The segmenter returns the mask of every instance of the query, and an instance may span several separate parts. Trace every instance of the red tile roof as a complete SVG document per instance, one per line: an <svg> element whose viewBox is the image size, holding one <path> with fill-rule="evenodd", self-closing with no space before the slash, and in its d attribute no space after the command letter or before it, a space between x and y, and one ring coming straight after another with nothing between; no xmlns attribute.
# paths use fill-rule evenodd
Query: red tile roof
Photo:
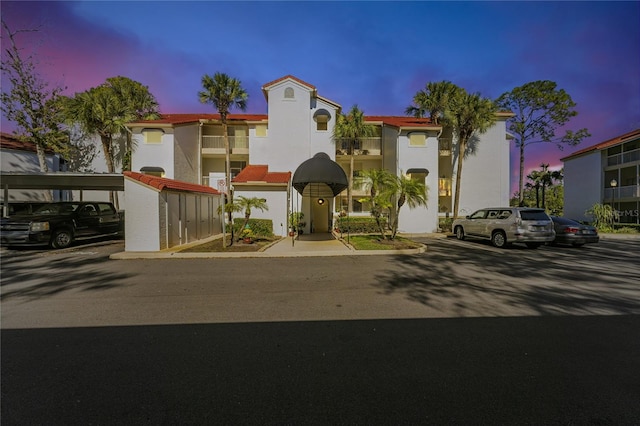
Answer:
<svg viewBox="0 0 640 426"><path fill-rule="evenodd" d="M185 192L205 193L212 194L220 194L220 192L214 188L202 185L189 183L166 178L163 178L130 171L123 172L124 176L160 190L171 190Z"/></svg>
<svg viewBox="0 0 640 426"><path fill-rule="evenodd" d="M201 120L210 120L215 121L220 120L220 114L209 114L201 113L199 114L163 114L161 118L154 120L140 120L129 124L165 124L176 125L197 123ZM263 121L268 119L267 114L230 114L226 117L228 121L233 121L237 120L242 121Z"/></svg>
<svg viewBox="0 0 640 426"><path fill-rule="evenodd" d="M0 147L3 149L15 150L17 151L36 152L36 145L29 141L25 141L21 140L17 137L11 134L5 133L0 133ZM47 149L45 152L48 154L53 154L54 151Z"/></svg>
<svg viewBox="0 0 640 426"><path fill-rule="evenodd" d="M312 90L316 91L316 87L292 75L287 75L285 76L265 84L262 88L264 90L269 87L287 79L291 79L307 87Z"/></svg>
<svg viewBox="0 0 640 426"><path fill-rule="evenodd" d="M233 180L234 183L239 183L260 182L278 184L285 184L289 182L291 177L291 172L268 172L268 165L247 165Z"/></svg>
<svg viewBox="0 0 640 426"><path fill-rule="evenodd" d="M560 161L564 161L578 156L590 152L600 150L626 142L640 137L640 129L636 129L632 131L616 137L579 150L567 156L560 159Z"/></svg>
<svg viewBox="0 0 640 426"><path fill-rule="evenodd" d="M397 127L429 127L438 128L443 127L432 123L430 118L419 118L403 116L365 116L365 121L374 122L381 122L385 124L390 125Z"/></svg>

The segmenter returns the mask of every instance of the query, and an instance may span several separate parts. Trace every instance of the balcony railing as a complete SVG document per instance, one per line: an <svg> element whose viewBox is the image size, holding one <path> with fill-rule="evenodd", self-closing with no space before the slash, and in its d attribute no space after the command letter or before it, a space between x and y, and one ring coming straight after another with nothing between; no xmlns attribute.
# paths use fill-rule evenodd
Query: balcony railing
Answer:
<svg viewBox="0 0 640 426"><path fill-rule="evenodd" d="M631 185L629 186L625 186L613 188L605 188L604 195L605 200L611 200L616 199L616 200L628 198L636 198L640 197L640 185Z"/></svg>
<svg viewBox="0 0 640 426"><path fill-rule="evenodd" d="M216 136L202 135L202 149L207 150L214 151L214 153L220 153L224 154L225 152L224 136ZM229 145L232 153L239 154L248 154L249 146L249 136L229 136Z"/></svg>
<svg viewBox="0 0 640 426"><path fill-rule="evenodd" d="M622 153L610 156L607 159L607 166L613 166L621 164L635 162L640 160L640 149Z"/></svg>
<svg viewBox="0 0 640 426"><path fill-rule="evenodd" d="M361 138L355 143L354 150L354 155L381 155L381 137L369 137L367 138ZM338 139L336 142L336 155L350 155L350 147L351 139L344 139Z"/></svg>
<svg viewBox="0 0 640 426"><path fill-rule="evenodd" d="M451 156L452 138L439 138L439 154L442 156Z"/></svg>

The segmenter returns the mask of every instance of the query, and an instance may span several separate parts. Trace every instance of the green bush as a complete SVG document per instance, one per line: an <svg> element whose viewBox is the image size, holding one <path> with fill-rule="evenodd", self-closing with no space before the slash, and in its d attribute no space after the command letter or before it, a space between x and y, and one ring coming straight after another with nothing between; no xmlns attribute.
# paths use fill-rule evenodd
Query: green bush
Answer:
<svg viewBox="0 0 640 426"><path fill-rule="evenodd" d="M337 231L343 233L361 233L366 234L375 233L380 234L375 218L369 217L341 217L336 220ZM387 223L386 218L380 218L383 229L387 230Z"/></svg>
<svg viewBox="0 0 640 426"><path fill-rule="evenodd" d="M439 218L439 228L444 232L451 232L452 228L453 218Z"/></svg>
<svg viewBox="0 0 640 426"><path fill-rule="evenodd" d="M249 219L248 224L255 237L273 237L273 227L272 220L268 219ZM234 218L234 235L240 235L242 225L244 224L244 218Z"/></svg>

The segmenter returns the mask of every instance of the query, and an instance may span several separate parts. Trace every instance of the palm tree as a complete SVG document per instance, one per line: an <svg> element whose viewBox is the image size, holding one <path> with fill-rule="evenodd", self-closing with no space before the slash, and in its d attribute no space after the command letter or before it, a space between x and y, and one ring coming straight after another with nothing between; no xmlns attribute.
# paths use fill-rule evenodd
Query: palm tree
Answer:
<svg viewBox="0 0 640 426"><path fill-rule="evenodd" d="M362 172L362 175L365 179L366 185L369 189L370 194L371 212L372 216L374 216L376 223L381 234L382 239L386 239L386 235L381 220L382 211L389 206L388 198L385 193L390 187L394 187L396 177L386 170L376 169L370 169Z"/></svg>
<svg viewBox="0 0 640 426"><path fill-rule="evenodd" d="M453 100L459 93L461 89L450 81L443 81L439 82L429 82L424 89L416 93L413 99L414 105L407 107L405 111L406 115L413 116L419 118L424 117L428 114L433 124L438 125L445 123Z"/></svg>
<svg viewBox="0 0 640 426"><path fill-rule="evenodd" d="M261 198L254 197L250 198L242 196L239 196L237 200L232 205L234 206L233 210L239 212L244 211L245 220L241 228L241 230L245 229L248 224L251 215L252 209L256 209L262 211L268 211L268 206L265 199Z"/></svg>
<svg viewBox="0 0 640 426"><path fill-rule="evenodd" d="M361 138L374 136L376 131L374 126L365 123L364 114L355 104L346 115L342 114L337 117L337 121L333 133L333 139L335 143L341 142L342 139L347 139L349 144L350 164L348 194L348 211L352 213L352 194L354 170L354 155L355 147Z"/></svg>
<svg viewBox="0 0 640 426"><path fill-rule="evenodd" d="M125 152L122 153L120 160L124 170L131 170L131 160L133 148L131 133L126 124L132 121L139 120L151 120L159 118L160 115L158 111L159 106L157 101L154 96L150 93L147 87L138 82L122 76L108 78L106 83L115 93L116 97L119 101L124 103L123 107L127 111L126 115L120 118L118 125L122 128L122 132L126 137Z"/></svg>
<svg viewBox="0 0 640 426"><path fill-rule="evenodd" d="M478 133L485 133L495 122L496 105L491 99L481 97L478 93L470 94L463 90L460 94L452 99L450 116L449 120L456 136L458 153L453 217L454 221L458 216L463 160L470 153L469 146L469 141Z"/></svg>
<svg viewBox="0 0 640 426"><path fill-rule="evenodd" d="M229 142L227 118L230 110L234 108L238 108L242 111L246 111L248 95L246 91L242 88L240 80L231 77L224 73L216 72L213 77L205 74L202 78L202 85L204 90L198 93L199 99L201 103L212 103L220 115L220 120L222 124L225 149L225 187L229 196L228 201L233 203L230 187L231 178L230 173L230 146ZM229 221L232 222L232 212L229 210ZM233 227L231 229L232 236L231 240L233 241Z"/></svg>
<svg viewBox="0 0 640 426"><path fill-rule="evenodd" d="M397 198L395 214L393 221L391 239L394 239L397 233L399 222L399 214L402 207L406 204L412 209L421 205L426 206L427 202L427 188L423 183L401 174L400 176L396 177L394 184L388 194L394 194Z"/></svg>
<svg viewBox="0 0 640 426"><path fill-rule="evenodd" d="M146 87L137 82L124 77L109 78L101 85L77 94L72 98L67 98L65 104L65 114L70 125L78 125L85 134L96 134L100 137L108 173L116 173L115 167L119 153L117 147L114 143L114 137L127 134L126 124L139 119L152 119L158 117L158 103ZM110 200L118 209L118 201L113 192L110 192Z"/></svg>

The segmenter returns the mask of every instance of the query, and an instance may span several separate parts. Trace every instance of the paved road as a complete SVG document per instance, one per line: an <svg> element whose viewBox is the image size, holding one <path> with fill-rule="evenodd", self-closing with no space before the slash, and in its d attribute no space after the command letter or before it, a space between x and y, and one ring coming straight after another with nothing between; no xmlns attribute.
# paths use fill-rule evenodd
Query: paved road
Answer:
<svg viewBox="0 0 640 426"><path fill-rule="evenodd" d="M3 252L2 261L2 424L612 424L640 424L640 287L640 247L637 241L604 241L596 247L497 250L484 243L428 240L429 250L422 255L349 258L283 259L199 259L112 261L107 258L121 243L102 243L60 252L38 251Z"/></svg>

